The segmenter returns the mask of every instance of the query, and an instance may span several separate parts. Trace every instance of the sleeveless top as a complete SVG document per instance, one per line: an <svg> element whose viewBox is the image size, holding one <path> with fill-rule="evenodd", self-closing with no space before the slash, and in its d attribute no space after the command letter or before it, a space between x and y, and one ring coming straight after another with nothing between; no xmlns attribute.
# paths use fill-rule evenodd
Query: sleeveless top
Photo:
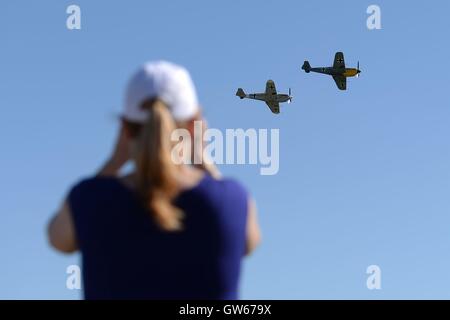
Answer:
<svg viewBox="0 0 450 320"><path fill-rule="evenodd" d="M82 259L82 273L85 299L238 299L238 285L241 268L241 261L245 253L246 241L246 227L248 204L248 194L241 184L232 179L216 180L206 174L198 185L179 194L173 203L184 211L183 230L179 232L169 232L161 230L153 220L150 213L142 205L134 191L114 177L97 177L84 180L75 185L71 190L68 197Z"/></svg>

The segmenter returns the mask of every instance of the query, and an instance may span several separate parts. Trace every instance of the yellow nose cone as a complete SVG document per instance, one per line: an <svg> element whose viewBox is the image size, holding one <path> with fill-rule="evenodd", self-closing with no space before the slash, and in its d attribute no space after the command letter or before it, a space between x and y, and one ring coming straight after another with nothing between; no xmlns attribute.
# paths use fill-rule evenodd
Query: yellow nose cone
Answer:
<svg viewBox="0 0 450 320"><path fill-rule="evenodd" d="M346 69L346 70L343 74L343 76L347 77L351 77L356 76L358 72L357 73L357 69L352 68L350 69Z"/></svg>

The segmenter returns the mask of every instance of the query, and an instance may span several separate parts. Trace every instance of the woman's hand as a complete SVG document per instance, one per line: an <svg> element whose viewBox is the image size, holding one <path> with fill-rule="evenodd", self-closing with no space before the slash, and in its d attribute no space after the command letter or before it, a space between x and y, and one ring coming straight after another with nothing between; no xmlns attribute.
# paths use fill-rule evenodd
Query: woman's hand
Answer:
<svg viewBox="0 0 450 320"><path fill-rule="evenodd" d="M130 149L129 145L130 141L124 125L122 123L117 140L112 154L106 163L101 169L98 174L100 176L113 176L117 175L122 167L127 163L130 158Z"/></svg>

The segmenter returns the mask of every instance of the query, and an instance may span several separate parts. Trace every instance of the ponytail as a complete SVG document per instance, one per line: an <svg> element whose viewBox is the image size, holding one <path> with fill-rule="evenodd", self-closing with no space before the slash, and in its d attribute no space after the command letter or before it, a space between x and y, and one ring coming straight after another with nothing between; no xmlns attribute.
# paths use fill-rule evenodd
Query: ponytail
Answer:
<svg viewBox="0 0 450 320"><path fill-rule="evenodd" d="M149 100L143 104L142 108L149 111L149 117L146 124L143 125L138 140L136 159L137 181L138 192L157 223L163 230L170 231L178 231L182 229L182 221L183 214L181 210L172 204L172 201L179 192L176 179L179 166L171 160L171 152L173 144L170 138L173 130L176 129L176 124L165 104L159 100Z"/></svg>

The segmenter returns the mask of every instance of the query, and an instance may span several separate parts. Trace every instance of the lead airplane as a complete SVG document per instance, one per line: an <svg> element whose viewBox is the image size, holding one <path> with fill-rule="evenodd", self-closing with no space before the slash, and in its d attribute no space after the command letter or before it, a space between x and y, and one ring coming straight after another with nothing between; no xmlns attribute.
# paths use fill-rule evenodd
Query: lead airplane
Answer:
<svg viewBox="0 0 450 320"><path fill-rule="evenodd" d="M274 114L280 114L280 108L279 103L283 103L286 102L290 103L292 101L291 90L289 88L289 94L279 94L277 93L274 81L268 80L266 84L266 89L265 93L246 94L242 88L239 88L235 94L241 99L247 98L257 100L264 101L270 109Z"/></svg>
<svg viewBox="0 0 450 320"><path fill-rule="evenodd" d="M358 78L361 71L359 68L359 61L356 68L346 68L345 64L344 55L342 52L337 52L335 55L334 62L332 67L325 67L311 68L311 67L308 61L305 61L302 68L306 73L313 72L331 75L336 83L338 88L341 90L346 90L347 85L346 84L346 77L352 77L357 76Z"/></svg>

